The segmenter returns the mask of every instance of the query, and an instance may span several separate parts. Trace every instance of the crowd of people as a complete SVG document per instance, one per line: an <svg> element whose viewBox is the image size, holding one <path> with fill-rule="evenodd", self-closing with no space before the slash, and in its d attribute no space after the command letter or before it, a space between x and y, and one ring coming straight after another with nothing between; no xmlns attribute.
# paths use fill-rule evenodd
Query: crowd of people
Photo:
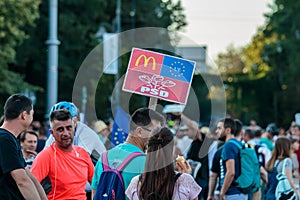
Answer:
<svg viewBox="0 0 300 200"><path fill-rule="evenodd" d="M275 196L278 183L276 176L283 169L293 196L288 198L280 198L283 199L300 199L299 192L299 160L300 152L299 147L300 131L300 126L294 122L291 123L291 127L286 131L280 131L274 123L269 124L264 130L256 124L255 120L251 120L249 126L244 126L240 120L228 117L219 121L215 129L210 132L203 133L208 130L200 126L196 132L195 123L187 117L181 114L181 120L189 127L182 130L179 128L179 135L177 144L181 144L180 140L188 141L183 137L188 137L192 140L187 144L188 148L183 148L179 145L179 153L185 156L190 161L191 165L198 161L201 163L201 167L194 176L195 180L202 188L199 199L259 199L280 199ZM259 190L251 193L243 193L237 184L237 180L242 172L240 153L240 149L233 143L238 143L243 146L246 145L254 150L258 160L260 169L261 186ZM273 170L275 165L280 164L276 169L275 176ZM178 115L174 112L173 115Z"/></svg>
<svg viewBox="0 0 300 200"><path fill-rule="evenodd" d="M299 190L299 168L300 152L299 148L300 126L293 121L288 131L277 128L275 124L270 124L265 130L256 124L256 120L251 120L249 126L244 126L240 120L227 117L218 121L214 130L199 124L180 112L167 113L165 116L158 112L149 108L138 108L130 117L128 137L124 143L115 146L110 139L111 125L101 120L95 121L89 126L80 121L78 108L71 102L63 101L53 105L49 114L49 127L33 120L34 109L31 100L25 96L16 94L9 97L4 106L4 115L0 131L0 199L126 199L201 199L209 200L218 199L236 200L259 199L300 199ZM260 181L259 188L246 193L237 182L243 171L241 160L241 147L253 148L259 164L259 173L252 176L259 176ZM287 193L280 190L283 179L290 189Z"/></svg>

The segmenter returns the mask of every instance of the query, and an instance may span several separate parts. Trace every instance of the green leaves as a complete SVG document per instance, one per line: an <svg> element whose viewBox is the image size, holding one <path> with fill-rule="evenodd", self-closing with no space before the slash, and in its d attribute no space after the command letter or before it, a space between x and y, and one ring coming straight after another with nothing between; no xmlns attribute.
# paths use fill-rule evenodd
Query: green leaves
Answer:
<svg viewBox="0 0 300 200"><path fill-rule="evenodd" d="M285 0L275 0L274 4L270 5L271 12L266 14L266 25L259 28L251 43L240 50L229 48L226 53L220 54L217 61L223 72L222 76L229 86L227 91L228 97L228 107L232 108L232 112L237 113L237 117L243 116L248 121L250 117L249 112L254 114L251 116L267 123L273 121L280 125L289 125L290 121L294 118L294 114L299 111L298 103L294 100L300 98L300 80L298 77L300 73L300 2L291 3ZM238 98L237 92L241 90L243 95Z"/></svg>
<svg viewBox="0 0 300 200"><path fill-rule="evenodd" d="M17 73L10 70L8 65L15 62L16 52L16 47L22 43L26 39L30 37L25 30L30 26L34 26L34 21L39 17L38 8L40 1L38 0L1 0L0 3L0 70L0 77L1 81L0 86L0 94L9 94L17 92L20 92L20 90L25 88L32 89L39 89L25 82L23 76Z"/></svg>
<svg viewBox="0 0 300 200"><path fill-rule="evenodd" d="M95 35L99 28L100 24L104 24L107 32L115 32L116 1L98 0L65 0L63 1L58 1L59 17L58 38L61 43L59 47L58 88L58 100L66 100L71 101L74 82L79 68L83 61L93 48L97 46L98 41ZM27 15L23 18L28 21L26 27L20 29L24 35L19 34L6 48L6 55L10 60L10 66L14 71L24 74L24 78L27 82L45 89L47 77L47 48L45 44L48 33L48 1L42 1L36 10L38 4L36 0L17 0L13 1L3 0L7 2L11 2L11 6L23 14L29 13L35 11L32 14L32 23L29 23ZM172 30L178 30L186 26L185 17L180 1L168 0L150 0L122 1L122 31L128 30L132 28L147 27L160 27L167 28L176 24ZM89 113L89 100L92 98L97 99L95 106L98 114L105 118L110 113L110 96L112 92L114 84L112 75L103 75L98 84L95 80L87 79L85 83L88 88L97 88L101 84L101 88L97 89L96 97L88 96L87 111ZM44 91L37 93L37 102L36 109L44 111L46 95ZM122 67L121 72L124 72L128 62L129 54L122 56ZM26 3L27 9L16 8L12 6L16 1ZM94 77L97 71L102 66L95 66L95 69L91 69L88 73ZM168 34L162 42L170 43L170 39ZM135 15L129 15L135 6L136 10ZM27 26L34 22L36 27ZM24 42L20 46L16 47L20 42ZM8 34L8 29L2 33ZM37 19L38 14L41 16ZM12 14L9 18L13 18Z"/></svg>

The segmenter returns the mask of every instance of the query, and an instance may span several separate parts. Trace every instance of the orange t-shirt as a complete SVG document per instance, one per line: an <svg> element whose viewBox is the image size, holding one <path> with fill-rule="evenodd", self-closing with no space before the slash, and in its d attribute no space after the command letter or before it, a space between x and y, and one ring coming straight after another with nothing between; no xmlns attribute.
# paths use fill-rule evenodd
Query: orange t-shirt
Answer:
<svg viewBox="0 0 300 200"><path fill-rule="evenodd" d="M73 146L72 152L65 152L56 147L55 142L53 142L50 146L38 154L34 161L32 166L31 171L40 183L45 177L49 176L52 186L52 190L48 195L48 199L63 200L68 199L81 200L86 199L86 194L85 189L87 181L91 182L93 176L94 170L94 166L88 153L82 148L77 146Z"/></svg>

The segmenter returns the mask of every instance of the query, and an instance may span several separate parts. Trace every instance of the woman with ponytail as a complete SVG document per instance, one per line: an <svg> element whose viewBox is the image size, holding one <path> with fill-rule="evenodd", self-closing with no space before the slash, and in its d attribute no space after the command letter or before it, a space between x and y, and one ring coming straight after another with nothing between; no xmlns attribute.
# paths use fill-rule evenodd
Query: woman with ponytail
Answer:
<svg viewBox="0 0 300 200"><path fill-rule="evenodd" d="M196 183L191 175L184 173L180 173L175 171L174 166L173 156L174 144L174 136L169 128L160 128L153 131L151 136L148 141L148 148L146 158L146 163L144 173L140 175L133 178L126 192L127 197L132 200L172 200L170 199L179 200L179 199L186 200L190 199L193 200L197 200L199 194L201 190L200 186Z"/></svg>

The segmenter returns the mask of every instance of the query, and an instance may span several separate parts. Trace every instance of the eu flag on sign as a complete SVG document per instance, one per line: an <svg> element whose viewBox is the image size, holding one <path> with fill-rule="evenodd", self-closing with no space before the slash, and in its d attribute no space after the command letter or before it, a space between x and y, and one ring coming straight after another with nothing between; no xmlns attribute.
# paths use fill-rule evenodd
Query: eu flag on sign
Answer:
<svg viewBox="0 0 300 200"><path fill-rule="evenodd" d="M163 76L178 80L186 82L190 82L193 75L195 64L194 62L182 59L176 57L170 56L165 55L164 58L160 75Z"/></svg>
<svg viewBox="0 0 300 200"><path fill-rule="evenodd" d="M116 113L113 126L112 132L110 138L111 142L115 145L121 144L121 143L125 142L129 132L129 128L130 116L120 107L118 107Z"/></svg>

